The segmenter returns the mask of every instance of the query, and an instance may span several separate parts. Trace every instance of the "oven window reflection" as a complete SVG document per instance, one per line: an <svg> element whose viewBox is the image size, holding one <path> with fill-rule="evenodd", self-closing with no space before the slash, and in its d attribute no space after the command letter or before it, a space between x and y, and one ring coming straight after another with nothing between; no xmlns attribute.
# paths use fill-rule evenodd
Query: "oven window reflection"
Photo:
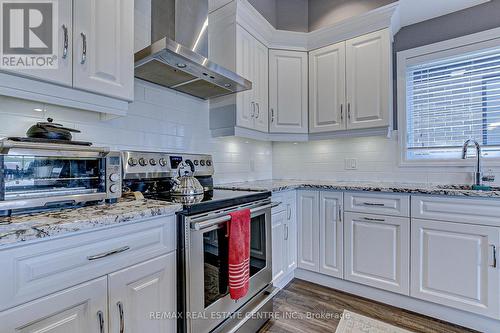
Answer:
<svg viewBox="0 0 500 333"><path fill-rule="evenodd" d="M206 308L229 293L228 282L228 250L227 225L223 224L217 229L206 232L203 236L204 254L204 306ZM265 215L259 215L251 219L250 262L250 276L253 276L266 267L266 242Z"/></svg>

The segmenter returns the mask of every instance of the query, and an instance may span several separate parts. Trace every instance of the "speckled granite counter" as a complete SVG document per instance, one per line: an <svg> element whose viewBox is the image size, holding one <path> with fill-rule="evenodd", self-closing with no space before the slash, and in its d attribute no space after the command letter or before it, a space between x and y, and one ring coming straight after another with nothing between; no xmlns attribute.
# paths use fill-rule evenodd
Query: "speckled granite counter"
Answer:
<svg viewBox="0 0 500 333"><path fill-rule="evenodd" d="M215 185L219 189L227 189L251 191L271 191L276 192L285 190L303 188L348 191L364 191L394 193L423 194L432 195L460 196L473 197L500 198L500 188L495 188L491 191L479 191L467 189L467 185L440 185L426 184L404 183L364 182L320 181L322 180L265 180L261 181L256 181Z"/></svg>
<svg viewBox="0 0 500 333"><path fill-rule="evenodd" d="M137 201L126 200L113 204L105 204L72 209L67 209L43 213L16 216L5 218L0 218L0 247L9 244L59 235L67 233L139 220L151 217L174 214L183 207L179 204L175 204L167 202L151 200L139 200Z"/></svg>

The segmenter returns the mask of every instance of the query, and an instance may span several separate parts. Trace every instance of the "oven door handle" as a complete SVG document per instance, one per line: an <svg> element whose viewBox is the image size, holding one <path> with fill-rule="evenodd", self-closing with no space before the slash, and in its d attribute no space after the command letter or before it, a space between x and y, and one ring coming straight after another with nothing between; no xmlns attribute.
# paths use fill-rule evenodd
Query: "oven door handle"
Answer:
<svg viewBox="0 0 500 333"><path fill-rule="evenodd" d="M191 229L198 231L209 228L215 225L230 221L231 219L230 215L225 215L220 217L200 222L192 223L191 224ZM250 209L251 214L253 214L262 211L262 210L271 209L281 204L281 202L271 202L271 203L261 206L253 208Z"/></svg>

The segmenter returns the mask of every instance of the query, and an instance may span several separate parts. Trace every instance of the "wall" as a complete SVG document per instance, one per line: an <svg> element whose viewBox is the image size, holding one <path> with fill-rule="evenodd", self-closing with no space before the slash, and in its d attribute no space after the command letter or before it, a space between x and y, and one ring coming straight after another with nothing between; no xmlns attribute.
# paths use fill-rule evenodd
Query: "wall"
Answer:
<svg viewBox="0 0 500 333"><path fill-rule="evenodd" d="M308 21L308 0L277 0L277 29L301 32L309 32Z"/></svg>
<svg viewBox="0 0 500 333"><path fill-rule="evenodd" d="M24 136L26 131L31 125L48 117L52 117L54 121L82 131L82 134L74 134L74 139L90 141L97 145L108 146L114 149L126 149L177 152L213 153L215 169L215 181L219 183L244 180L267 179L271 178L272 164L271 166L272 148L271 143L233 138L212 139L208 127L209 110L207 102L136 80L135 91L135 102L131 104L128 116L102 122L98 113L66 108L0 96L0 136ZM46 109L42 112L34 111L35 108Z"/></svg>
<svg viewBox="0 0 500 333"><path fill-rule="evenodd" d="M363 13L388 4L393 2L396 0L334 0L336 1L328 0L309 0L308 17L308 21L309 31L313 31L326 26L339 22L343 20Z"/></svg>
<svg viewBox="0 0 500 333"><path fill-rule="evenodd" d="M277 26L277 5L276 0L248 0L248 1L256 10L260 12L260 14L276 28Z"/></svg>

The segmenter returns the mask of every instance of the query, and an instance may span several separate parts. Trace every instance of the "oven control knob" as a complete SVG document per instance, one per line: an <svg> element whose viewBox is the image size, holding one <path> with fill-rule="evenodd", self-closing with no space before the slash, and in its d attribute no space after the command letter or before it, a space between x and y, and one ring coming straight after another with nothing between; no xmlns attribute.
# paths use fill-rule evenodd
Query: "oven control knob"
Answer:
<svg viewBox="0 0 500 333"><path fill-rule="evenodd" d="M159 161L160 166L164 167L165 165L166 167L167 161L164 159L166 158L160 158Z"/></svg>
<svg viewBox="0 0 500 333"><path fill-rule="evenodd" d="M113 174L110 174L109 178L112 182L116 182L119 181L120 177L119 174L115 173L111 173Z"/></svg>
<svg viewBox="0 0 500 333"><path fill-rule="evenodd" d="M119 186L115 184L114 184L110 186L109 191L112 193L117 193L119 190Z"/></svg>
<svg viewBox="0 0 500 333"><path fill-rule="evenodd" d="M146 166L148 163L144 158L140 158L139 160L139 164L142 166Z"/></svg>
<svg viewBox="0 0 500 333"><path fill-rule="evenodd" d="M206 165L210 167L212 164L211 160L207 160L206 163Z"/></svg>
<svg viewBox="0 0 500 333"><path fill-rule="evenodd" d="M200 160L200 164L201 166L205 166L205 161L204 160Z"/></svg>
<svg viewBox="0 0 500 333"><path fill-rule="evenodd" d="M150 165L155 166L157 163L155 159L151 158L149 161Z"/></svg>
<svg viewBox="0 0 500 333"><path fill-rule="evenodd" d="M193 162L195 166L198 166L199 165L199 161L198 160L194 160Z"/></svg>
<svg viewBox="0 0 500 333"><path fill-rule="evenodd" d="M128 159L128 164L131 166L136 166L138 162L137 161L136 159L131 157L131 158Z"/></svg>

